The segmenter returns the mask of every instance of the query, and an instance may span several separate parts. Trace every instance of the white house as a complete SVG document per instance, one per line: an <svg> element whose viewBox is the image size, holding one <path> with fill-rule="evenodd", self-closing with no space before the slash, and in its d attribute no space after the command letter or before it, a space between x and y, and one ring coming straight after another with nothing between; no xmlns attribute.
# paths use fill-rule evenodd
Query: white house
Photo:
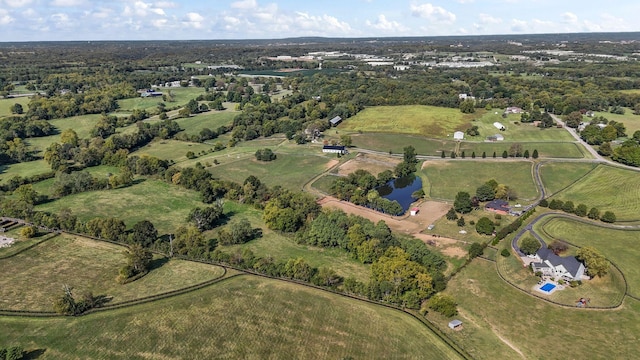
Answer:
<svg viewBox="0 0 640 360"><path fill-rule="evenodd" d="M504 125L499 122L494 122L493 125L495 127L499 130L503 131L507 129L504 126Z"/></svg>
<svg viewBox="0 0 640 360"><path fill-rule="evenodd" d="M450 321L448 325L450 329L457 330L463 329L462 328L462 321L458 320L459 319L455 319L451 321Z"/></svg>
<svg viewBox="0 0 640 360"><path fill-rule="evenodd" d="M322 150L324 154L325 153L329 153L346 154L347 152L346 148L345 146L329 145L324 145Z"/></svg>
<svg viewBox="0 0 640 360"><path fill-rule="evenodd" d="M454 140L463 140L464 138L464 132L460 131L456 131L453 136Z"/></svg>
<svg viewBox="0 0 640 360"><path fill-rule="evenodd" d="M543 275L550 276L557 279L563 279L569 281L578 280L582 280L584 275L585 269L584 264L578 261L576 257L572 256L565 257L561 257L557 255L551 250L543 246L534 256L531 265L534 272L541 272Z"/></svg>

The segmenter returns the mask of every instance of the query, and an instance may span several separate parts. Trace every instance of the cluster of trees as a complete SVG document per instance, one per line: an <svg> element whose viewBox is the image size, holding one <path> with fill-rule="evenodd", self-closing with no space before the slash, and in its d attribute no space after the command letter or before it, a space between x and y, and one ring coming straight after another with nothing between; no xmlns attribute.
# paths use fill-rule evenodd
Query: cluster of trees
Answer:
<svg viewBox="0 0 640 360"><path fill-rule="evenodd" d="M618 138L626 136L626 127L622 122L610 121L603 117L599 116L592 119L592 120L580 133L581 138L590 145L599 145L610 142Z"/></svg>
<svg viewBox="0 0 640 360"><path fill-rule="evenodd" d="M9 346L11 347L3 348L5 347L0 347L0 360L20 360L24 359L24 357L25 353L23 348L19 346Z"/></svg>
<svg viewBox="0 0 640 360"><path fill-rule="evenodd" d="M140 244L134 244L124 253L126 258L127 262L119 271L117 281L122 284L132 281L146 274L150 269L153 258L153 256L149 249L145 248Z"/></svg>
<svg viewBox="0 0 640 360"><path fill-rule="evenodd" d="M103 295L94 296L92 292L87 292L83 293L80 299L76 300L73 294L73 288L64 284L62 293L54 298L53 305L55 311L59 314L73 316L82 314L91 309L99 307L111 300Z"/></svg>
<svg viewBox="0 0 640 360"><path fill-rule="evenodd" d="M381 197L375 189L386 184L395 177L389 169L380 173L377 178L365 170L359 169L345 177L341 177L336 179L331 186L330 191L332 195L342 200L348 201L357 205L369 207L378 211L395 215L400 214L404 211L401 206L397 201L391 201Z"/></svg>
<svg viewBox="0 0 640 360"><path fill-rule="evenodd" d="M538 121L539 123L538 127L543 128L550 128L555 126L555 122L548 112L544 111L541 111L539 107L535 106L531 111L527 112L523 112L521 115L520 122L525 123L532 123Z"/></svg>
<svg viewBox="0 0 640 360"><path fill-rule="evenodd" d="M581 248L576 252L576 257L585 264L586 272L588 276L595 277L601 277L607 274L609 270L610 266L609 262L606 259L598 250L590 246L585 247Z"/></svg>
<svg viewBox="0 0 640 360"><path fill-rule="evenodd" d="M263 161L267 162L275 160L277 156L276 155L272 150L268 148L263 148L265 149L260 149L255 152L255 156L256 160Z"/></svg>
<svg viewBox="0 0 640 360"><path fill-rule="evenodd" d="M600 211L597 207L588 208L587 205L581 203L576 206L571 200L565 201L557 199L553 199L550 201L544 199L540 201L539 205L543 207L547 207L553 210L561 210L567 213L574 214L581 217L587 217L594 220L600 220L609 223L613 223L617 220L614 212L610 211L605 211L602 215Z"/></svg>
<svg viewBox="0 0 640 360"><path fill-rule="evenodd" d="M512 200L517 199L517 195L516 190L504 184L499 184L495 179L491 179L476 189L476 199L482 202L487 201L491 201L495 199L502 199L508 201Z"/></svg>

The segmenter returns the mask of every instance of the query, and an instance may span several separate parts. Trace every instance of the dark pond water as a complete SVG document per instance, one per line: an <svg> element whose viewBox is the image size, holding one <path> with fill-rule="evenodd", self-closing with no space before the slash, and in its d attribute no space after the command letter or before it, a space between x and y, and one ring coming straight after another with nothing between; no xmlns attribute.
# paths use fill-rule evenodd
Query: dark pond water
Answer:
<svg viewBox="0 0 640 360"><path fill-rule="evenodd" d="M402 206L405 212L410 208L410 206L416 199L412 197L412 193L422 188L421 178L417 176L413 176L409 177L405 177L392 180L382 187L376 188L381 197L388 199L392 201L395 200Z"/></svg>

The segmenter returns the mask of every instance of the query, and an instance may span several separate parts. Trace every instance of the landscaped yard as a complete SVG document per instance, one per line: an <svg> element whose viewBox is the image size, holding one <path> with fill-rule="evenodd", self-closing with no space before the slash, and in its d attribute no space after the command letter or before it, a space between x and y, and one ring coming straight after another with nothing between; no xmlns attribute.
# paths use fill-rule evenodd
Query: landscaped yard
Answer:
<svg viewBox="0 0 640 360"><path fill-rule="evenodd" d="M532 176L532 163L525 161L494 161L486 159L478 159L465 161L427 161L423 167L422 172L428 179L432 188L424 190L431 198L453 200L458 192L465 191L474 196L478 187L492 179L515 189L518 198L531 200L536 198L538 194Z"/></svg>
<svg viewBox="0 0 640 360"><path fill-rule="evenodd" d="M402 358L457 359L457 355L420 322L401 312L299 285L247 275L230 279L191 293L150 303L74 318L34 319L14 317L0 317L0 343L7 344L19 343L28 350L44 349L43 358L193 358L203 359L218 358L241 359L308 358L318 359L365 358Z"/></svg>
<svg viewBox="0 0 640 360"><path fill-rule="evenodd" d="M212 279L222 275L222 268L180 260L162 261L158 262L158 267L139 280L121 286L116 280L119 268L127 264L124 255L125 248L117 245L69 235L59 235L11 258L0 260L1 267L12 270L0 276L0 309L53 311L52 299L63 292L63 284L72 287L78 297L89 290L95 295L106 295L113 298L113 303L134 299L178 289Z"/></svg>
<svg viewBox="0 0 640 360"><path fill-rule="evenodd" d="M97 217L115 217L124 220L128 227L142 220L150 220L158 230L160 234L173 232L180 226L185 224L187 215L192 208L204 206L198 193L157 180L143 179L142 182L126 187L112 190L94 191L70 195L48 203L38 205L36 209L57 213L64 208L70 208L82 222Z"/></svg>
<svg viewBox="0 0 640 360"><path fill-rule="evenodd" d="M571 200L575 205L583 203L590 207L597 207L601 214L607 211L613 211L617 217L617 221L640 221L640 177L637 172L604 165L599 165L597 168L568 188L557 193L554 197L564 201Z"/></svg>

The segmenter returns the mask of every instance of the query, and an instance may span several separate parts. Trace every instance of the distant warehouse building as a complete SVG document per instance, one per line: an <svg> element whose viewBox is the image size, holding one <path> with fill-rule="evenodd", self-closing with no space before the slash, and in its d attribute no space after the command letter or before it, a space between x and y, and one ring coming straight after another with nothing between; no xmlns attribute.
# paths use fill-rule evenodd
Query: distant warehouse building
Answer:
<svg viewBox="0 0 640 360"><path fill-rule="evenodd" d="M346 154L347 152L346 147L344 146L330 145L326 145L324 146L323 147L323 153L329 153Z"/></svg>

